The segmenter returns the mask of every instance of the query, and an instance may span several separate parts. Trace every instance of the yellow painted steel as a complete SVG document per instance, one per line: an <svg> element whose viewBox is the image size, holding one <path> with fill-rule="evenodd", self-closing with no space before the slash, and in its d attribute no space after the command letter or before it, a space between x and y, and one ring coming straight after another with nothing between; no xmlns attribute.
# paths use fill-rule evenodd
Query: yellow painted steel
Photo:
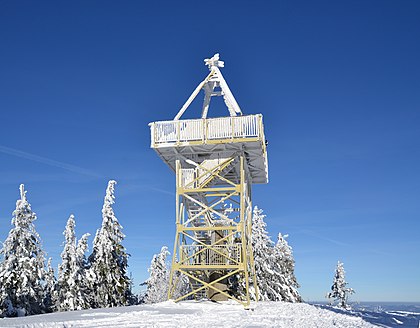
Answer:
<svg viewBox="0 0 420 328"><path fill-rule="evenodd" d="M170 275L169 299L173 299L177 281L174 277L183 274L189 278L192 291L174 300L178 301L191 297L201 297L203 292L211 291L228 299L232 299L247 307L250 303L249 283L258 294L251 243L251 225L252 205L250 195L251 182L247 173L246 160L243 153L224 161L211 169L207 168L201 164L196 165L204 172L183 186L182 165L180 160L176 160L176 232L173 255L172 267ZM237 277L244 288L245 295L239 296L232 291L221 289L220 284L226 281L233 276ZM239 173L235 177L236 181L223 175L223 170L236 161L239 161ZM240 207L235 209L230 214L222 213L219 206L228 201ZM187 213L192 206L196 209L194 213ZM202 226L193 225L198 221L202 222ZM205 240L199 240L202 235L207 236ZM211 279L215 272L218 279ZM212 199L212 203L206 203L207 199Z"/></svg>

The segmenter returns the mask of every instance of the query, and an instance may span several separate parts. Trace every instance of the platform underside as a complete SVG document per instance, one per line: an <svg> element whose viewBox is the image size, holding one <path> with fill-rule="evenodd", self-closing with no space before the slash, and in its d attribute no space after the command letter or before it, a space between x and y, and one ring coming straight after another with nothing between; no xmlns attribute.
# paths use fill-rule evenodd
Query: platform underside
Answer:
<svg viewBox="0 0 420 328"><path fill-rule="evenodd" d="M185 143L178 145L171 144L165 145L160 145L154 149L162 160L175 172L176 159L189 159L199 164L206 160L220 158L234 157L236 155L243 153L246 159L248 170L253 183L258 184L263 184L268 183L268 166L267 157L260 139L251 140L249 137L246 141L225 143L227 141L216 143L207 144L191 143Z"/></svg>

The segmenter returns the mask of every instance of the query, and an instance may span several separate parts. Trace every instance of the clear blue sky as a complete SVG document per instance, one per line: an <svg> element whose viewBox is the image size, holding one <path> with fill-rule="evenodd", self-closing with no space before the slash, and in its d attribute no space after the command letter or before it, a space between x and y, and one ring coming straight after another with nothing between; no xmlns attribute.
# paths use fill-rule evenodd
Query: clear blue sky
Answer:
<svg viewBox="0 0 420 328"><path fill-rule="evenodd" d="M277 232L289 233L296 260L296 272L304 300L322 300L330 286L337 260L343 260L350 285L356 290L353 300L420 301L420 3L416 1L379 1L249 1L211 2L189 1L0 1L0 239L5 240L21 182L26 184L29 200L38 216L36 227L43 240L45 250L58 265L66 220L71 213L75 214L78 237L87 231L93 235L101 223L101 208L108 179L117 179L115 212L126 232L125 245L131 255L129 263L137 285L145 279L151 258L164 245L172 246L174 234L174 175L150 148L148 122L172 119L192 91L208 72L202 60L219 51L226 64L223 73L244 113L263 113L269 146L270 184L254 186L254 203L265 210L270 234L275 239Z"/></svg>

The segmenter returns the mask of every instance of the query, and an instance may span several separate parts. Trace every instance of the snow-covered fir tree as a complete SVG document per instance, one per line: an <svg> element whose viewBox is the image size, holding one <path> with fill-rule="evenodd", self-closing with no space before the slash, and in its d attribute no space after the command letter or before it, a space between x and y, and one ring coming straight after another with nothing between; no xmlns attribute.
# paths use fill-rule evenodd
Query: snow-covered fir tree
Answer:
<svg viewBox="0 0 420 328"><path fill-rule="evenodd" d="M89 294L89 290L86 286L87 284L85 270L86 272L86 259L84 255L87 247L87 239L90 234L85 234L81 239L78 244L76 243L75 226L75 220L73 215L70 215L63 233L65 239L63 252L61 254L62 262L59 266L56 297L56 309L59 311L68 311L86 309L90 307Z"/></svg>
<svg viewBox="0 0 420 328"><path fill-rule="evenodd" d="M273 265L277 266L277 270L281 274L276 276L279 278L277 291L281 297L280 301L295 302L301 302L302 299L297 289L300 287L295 276L294 272L295 262L291 246L288 244L287 239L288 235L283 235L279 232L277 242L274 248L274 261Z"/></svg>
<svg viewBox="0 0 420 328"><path fill-rule="evenodd" d="M130 282L130 287L129 294L128 305L137 305L141 303L142 297L144 295L140 294L136 294L133 290L135 285L135 282L131 271L129 276Z"/></svg>
<svg viewBox="0 0 420 328"><path fill-rule="evenodd" d="M53 258L49 258L47 264L47 270L45 278L46 282L45 289L45 305L49 312L55 311L56 307L55 302L57 295L56 286L57 288L57 282L54 271L51 264Z"/></svg>
<svg viewBox="0 0 420 328"><path fill-rule="evenodd" d="M274 244L269 236L266 228L266 224L264 220L265 216L262 209L255 206L253 211L252 222L252 237L251 235L253 253L254 257L255 271L259 296L259 300L266 301L273 300L277 300L277 293L273 286L272 282L277 272L273 271L273 264L274 260L273 253ZM251 299L256 299L256 292L252 285L250 288Z"/></svg>
<svg viewBox="0 0 420 328"><path fill-rule="evenodd" d="M331 287L331 292L328 293L326 297L333 300L337 301L339 306L343 308L349 308L347 303L349 295L350 295L356 292L352 288L347 287L348 284L345 279L345 273L343 263L338 261L334 276L333 284Z"/></svg>
<svg viewBox="0 0 420 328"><path fill-rule="evenodd" d="M147 289L142 301L149 303L156 303L166 301L168 298L170 273L171 269L168 260L169 252L167 246L163 246L159 254L154 255L148 270L149 274L149 278L143 283L140 285L146 285ZM172 298L175 300L191 291L189 280L187 276L178 271L176 271L173 276L173 291Z"/></svg>
<svg viewBox="0 0 420 328"><path fill-rule="evenodd" d="M252 234L251 238L254 258L256 277L258 288L259 300L266 301L275 301L300 302L301 298L297 290L299 286L294 275L294 261L291 249L281 234L279 234L279 239L276 246L269 236L266 227L267 226L264 220L265 216L262 210L257 207L253 209L252 226ZM255 300L256 296L255 289L252 285L250 291L251 298Z"/></svg>
<svg viewBox="0 0 420 328"><path fill-rule="evenodd" d="M89 233L85 233L79 240L77 244L76 251L76 260L80 268L85 268L85 270L88 266L88 262L86 257L85 254L88 249L88 239L90 235Z"/></svg>
<svg viewBox="0 0 420 328"><path fill-rule="evenodd" d="M127 305L130 298L130 280L127 274L127 265L128 255L125 249L121 244L125 236L122 231L122 227L119 223L114 213L112 206L115 202L115 198L114 193L116 181L112 180L108 183L102 211L103 220L101 228L98 230L93 243L93 252L89 258L91 264L90 273L94 277L92 307L109 307Z"/></svg>
<svg viewBox="0 0 420 328"><path fill-rule="evenodd" d="M73 279L73 273L75 270L76 261L75 260L76 248L75 223L74 216L70 215L63 233L65 239L64 244L64 248L61 254L62 261L58 269L57 292L57 310L60 311L75 310L74 303L74 295L73 291L75 283Z"/></svg>
<svg viewBox="0 0 420 328"><path fill-rule="evenodd" d="M94 282L95 277L89 269L89 264L87 259L85 255L88 249L88 239L90 235L89 233L85 233L79 240L77 243L76 252L76 267L77 269L74 274L75 280L77 283L77 309L87 309L91 307L93 296L94 285L95 281Z"/></svg>
<svg viewBox="0 0 420 328"><path fill-rule="evenodd" d="M185 275L178 271L176 271L173 278L175 289L174 288L173 299L176 299L175 300L182 296L183 296L191 292L191 287L188 276Z"/></svg>
<svg viewBox="0 0 420 328"><path fill-rule="evenodd" d="M147 303L156 303L165 301L168 299L169 279L170 271L168 267L167 258L169 254L168 248L165 246L163 246L159 254L155 254L152 259L150 267L148 270L149 274L149 278L144 283L147 287L146 293L144 301Z"/></svg>
<svg viewBox="0 0 420 328"><path fill-rule="evenodd" d="M0 266L0 304L3 315L8 316L19 316L43 313L46 311L45 299L46 295L45 288L45 262L44 253L42 249L40 237L36 231L33 223L36 219L36 214L32 211L31 206L27 200L24 185L20 184L20 198L16 203L16 208L13 213L12 224L14 226L10 231L6 239L0 252L3 257L3 261Z"/></svg>

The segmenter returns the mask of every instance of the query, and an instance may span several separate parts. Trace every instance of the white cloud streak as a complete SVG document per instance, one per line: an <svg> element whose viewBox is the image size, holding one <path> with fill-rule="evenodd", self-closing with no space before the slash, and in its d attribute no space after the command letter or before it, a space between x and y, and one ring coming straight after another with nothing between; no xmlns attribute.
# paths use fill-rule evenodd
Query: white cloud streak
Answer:
<svg viewBox="0 0 420 328"><path fill-rule="evenodd" d="M351 246L350 244L339 241L334 239L328 238L316 232L311 230L305 229L306 230L301 230L298 232L305 234L309 236L315 237L322 240L327 241L334 244L341 246Z"/></svg>
<svg viewBox="0 0 420 328"><path fill-rule="evenodd" d="M102 178L102 176L92 171L76 166L66 163L61 162L51 159L33 154L22 151L4 146L0 145L0 152L17 157L29 160L51 166L63 169L67 171L83 175L96 178Z"/></svg>

